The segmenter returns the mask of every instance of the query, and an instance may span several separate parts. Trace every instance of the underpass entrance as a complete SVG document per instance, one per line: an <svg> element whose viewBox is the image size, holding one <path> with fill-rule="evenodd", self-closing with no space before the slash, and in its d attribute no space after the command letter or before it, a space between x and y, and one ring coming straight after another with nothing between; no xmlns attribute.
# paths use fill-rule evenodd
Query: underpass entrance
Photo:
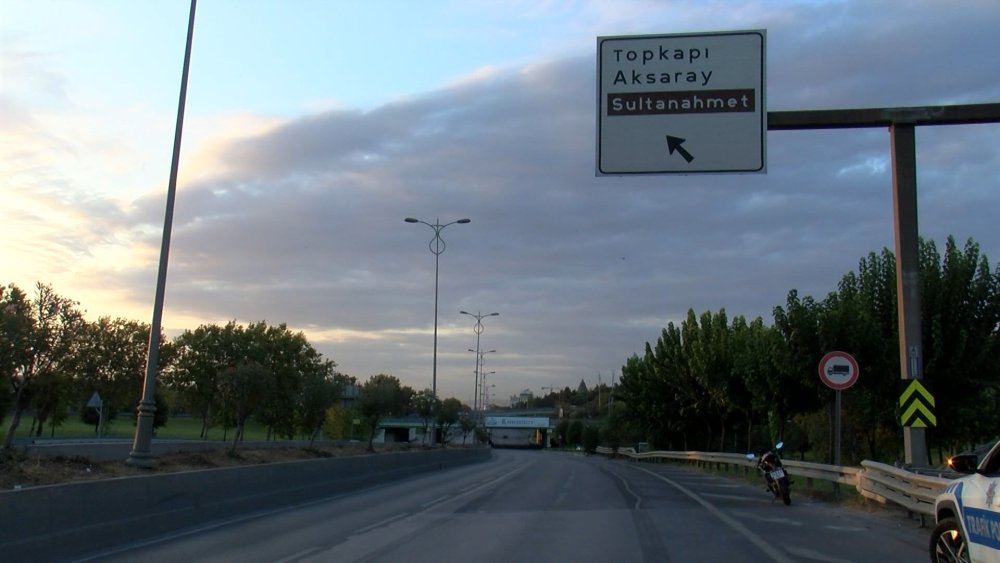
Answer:
<svg viewBox="0 0 1000 563"><path fill-rule="evenodd" d="M492 447L503 448L513 448L540 449L546 447L550 426L550 421L548 417L488 416L484 418L484 427L489 438L489 442Z"/></svg>

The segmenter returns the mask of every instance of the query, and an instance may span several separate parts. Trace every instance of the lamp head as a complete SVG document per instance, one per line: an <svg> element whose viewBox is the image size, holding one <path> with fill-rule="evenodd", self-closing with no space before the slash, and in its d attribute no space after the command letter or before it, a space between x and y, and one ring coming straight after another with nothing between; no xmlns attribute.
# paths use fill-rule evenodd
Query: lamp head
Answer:
<svg viewBox="0 0 1000 563"><path fill-rule="evenodd" d="M472 221L468 218L462 218L464 219L457 220L456 223L459 224L466 224L471 222Z"/></svg>
<svg viewBox="0 0 1000 563"><path fill-rule="evenodd" d="M418 223L419 221L420 220L411 217L408 217L404 218L404 221L408 223Z"/></svg>

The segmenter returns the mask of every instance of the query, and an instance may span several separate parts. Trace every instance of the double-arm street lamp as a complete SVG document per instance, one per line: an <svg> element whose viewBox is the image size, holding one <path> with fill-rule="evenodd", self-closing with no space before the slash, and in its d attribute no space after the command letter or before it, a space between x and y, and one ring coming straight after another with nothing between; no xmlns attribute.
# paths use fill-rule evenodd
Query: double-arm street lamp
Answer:
<svg viewBox="0 0 1000 563"><path fill-rule="evenodd" d="M473 314L466 311L460 311L460 314L468 315L476 319L476 323L474 326L474 331L477 337L476 350L468 349L476 353L475 386L473 411L476 411L480 393L480 373L483 353L480 352L480 336L484 329L482 319L492 316L499 316L498 312L483 314L480 312ZM495 353L495 350L490 351Z"/></svg>
<svg viewBox="0 0 1000 563"><path fill-rule="evenodd" d="M441 237L441 231L446 227L453 224L466 224L472 222L468 217L444 224L440 224L439 219L436 219L434 225L430 223L410 217L408 217L403 220L408 223L420 223L428 226L434 231L434 235L429 244L429 249L435 256L435 296L433 352L432 387L432 393L436 398L437 345L438 323L438 290L439 268L439 256L446 250L446 245L444 241Z"/></svg>
<svg viewBox="0 0 1000 563"><path fill-rule="evenodd" d="M476 375L476 383L474 395L474 400L473 411L480 410L485 404L482 399L483 386L485 385L485 374L483 371L485 354L490 353L495 353L496 349L490 350L479 351L472 349L468 349L469 352L475 352L477 357L477 361L475 373Z"/></svg>

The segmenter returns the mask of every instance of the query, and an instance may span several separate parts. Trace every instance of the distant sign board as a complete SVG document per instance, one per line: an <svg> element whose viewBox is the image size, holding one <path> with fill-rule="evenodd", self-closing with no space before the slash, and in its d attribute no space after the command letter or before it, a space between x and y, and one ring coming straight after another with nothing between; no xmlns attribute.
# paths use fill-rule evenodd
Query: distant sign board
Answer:
<svg viewBox="0 0 1000 563"><path fill-rule="evenodd" d="M548 428L550 425L549 418L545 417L515 417L487 416L485 419L485 426L491 428Z"/></svg>
<svg viewBox="0 0 1000 563"><path fill-rule="evenodd" d="M767 116L765 101L765 30L687 34L597 37L598 122L597 127L597 175L723 173L765 172Z"/></svg>

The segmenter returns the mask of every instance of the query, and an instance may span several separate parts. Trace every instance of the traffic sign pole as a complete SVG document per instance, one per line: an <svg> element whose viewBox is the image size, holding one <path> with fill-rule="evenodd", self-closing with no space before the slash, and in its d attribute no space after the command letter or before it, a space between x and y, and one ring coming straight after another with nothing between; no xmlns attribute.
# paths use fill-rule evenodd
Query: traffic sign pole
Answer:
<svg viewBox="0 0 1000 563"><path fill-rule="evenodd" d="M922 342L921 312L921 292L919 274L919 249L917 219L915 128L912 123L894 124L890 128L892 161L893 205L895 224L895 247L897 259L897 279L899 346L901 378L905 380L922 379L920 366ZM922 467L928 464L925 429L921 427L903 426L905 463Z"/></svg>
<svg viewBox="0 0 1000 563"><path fill-rule="evenodd" d="M839 466L841 462L841 446L842 436L841 421L842 399L841 394L842 390L850 387L857 381L859 374L859 368L857 362L853 356L845 352L833 351L825 355L819 362L819 375L822 382L829 387L835 390L834 410L832 423L834 428L833 453L833 465Z"/></svg>
<svg viewBox="0 0 1000 563"><path fill-rule="evenodd" d="M835 432L834 451L833 466L840 466L841 462L841 452L842 434L841 413L842 407L841 394L841 390L835 390L835 409L834 424Z"/></svg>

